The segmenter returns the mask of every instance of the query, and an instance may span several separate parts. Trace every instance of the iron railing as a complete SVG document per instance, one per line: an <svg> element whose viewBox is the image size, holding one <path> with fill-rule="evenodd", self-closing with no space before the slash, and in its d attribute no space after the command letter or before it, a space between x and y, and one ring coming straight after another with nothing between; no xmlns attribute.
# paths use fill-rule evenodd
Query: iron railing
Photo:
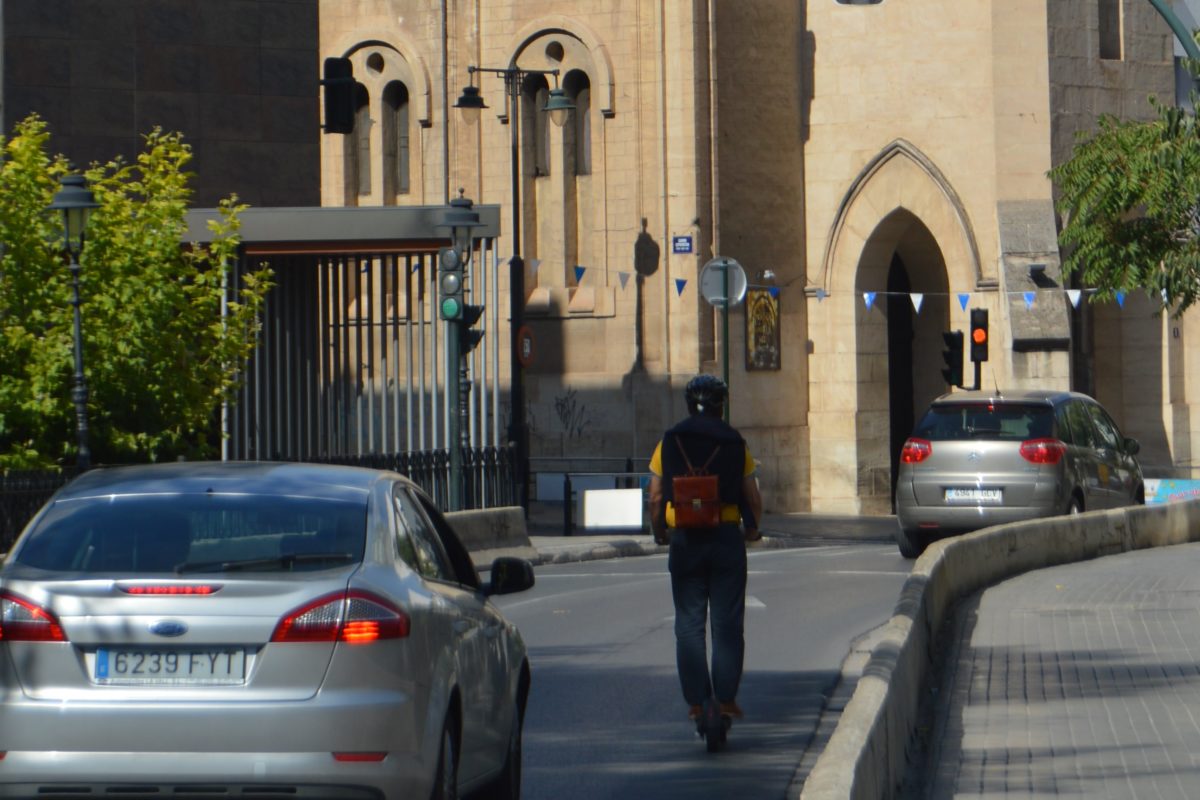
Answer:
<svg viewBox="0 0 1200 800"><path fill-rule="evenodd" d="M24 527L57 490L75 476L76 470L61 471L11 471L6 474L0 473L0 553L6 552ZM516 505L514 473L514 456L512 448L466 448L463 460L463 509L477 509ZM448 509L449 453L443 450L401 453L335 456L311 461L393 470L407 476L423 489L441 509Z"/></svg>

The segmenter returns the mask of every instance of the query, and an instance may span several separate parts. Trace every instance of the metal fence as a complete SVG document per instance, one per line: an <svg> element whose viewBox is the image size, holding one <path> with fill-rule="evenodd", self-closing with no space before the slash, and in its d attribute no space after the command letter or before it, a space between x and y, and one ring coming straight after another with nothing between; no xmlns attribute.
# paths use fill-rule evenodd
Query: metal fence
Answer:
<svg viewBox="0 0 1200 800"><path fill-rule="evenodd" d="M24 527L57 490L78 474L73 470L63 471L13 471L6 474L0 473L0 553L6 552ZM464 509L516 504L512 448L485 447L466 450L463 457ZM392 470L405 475L415 482L442 508L447 508L449 477L449 454L446 450L356 456L338 456L311 460L320 462Z"/></svg>
<svg viewBox="0 0 1200 800"><path fill-rule="evenodd" d="M235 266L237 275L267 265L272 268L276 285L267 295L259 340L245 372L240 394L225 413L226 458L259 460L320 459L445 450L450 410L445 384L458 374L447 376L444 325L436 313L437 250L324 253L263 253L249 249ZM478 329L484 334L483 345L470 354L471 390L465 427L471 448L501 447L499 360L501 342L498 261L492 240L482 240L466 287L470 302L486 308Z"/></svg>

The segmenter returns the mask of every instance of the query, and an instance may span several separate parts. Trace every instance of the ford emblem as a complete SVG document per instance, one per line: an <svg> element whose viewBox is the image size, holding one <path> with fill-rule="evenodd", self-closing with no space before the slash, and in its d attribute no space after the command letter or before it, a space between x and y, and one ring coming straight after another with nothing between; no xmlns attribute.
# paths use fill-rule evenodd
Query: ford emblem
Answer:
<svg viewBox="0 0 1200 800"><path fill-rule="evenodd" d="M150 632L156 635L167 637L177 637L185 634L188 630L187 625L183 622L171 620L161 620L150 625Z"/></svg>

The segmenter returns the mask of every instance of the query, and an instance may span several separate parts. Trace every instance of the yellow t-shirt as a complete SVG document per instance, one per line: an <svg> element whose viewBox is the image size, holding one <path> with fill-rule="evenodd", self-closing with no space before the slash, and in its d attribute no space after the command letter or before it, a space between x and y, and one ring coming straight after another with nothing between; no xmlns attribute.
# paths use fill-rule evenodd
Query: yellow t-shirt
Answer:
<svg viewBox="0 0 1200 800"><path fill-rule="evenodd" d="M721 521L737 524L741 519L740 509L734 504L723 504L721 510ZM660 440L656 447L649 463L649 471L655 475L662 477L663 472L661 452L662 443ZM753 475L756 470L756 464L747 446L745 453L745 459L743 473L743 478ZM667 502L665 510L665 520L668 528L674 528L674 509L672 503Z"/></svg>

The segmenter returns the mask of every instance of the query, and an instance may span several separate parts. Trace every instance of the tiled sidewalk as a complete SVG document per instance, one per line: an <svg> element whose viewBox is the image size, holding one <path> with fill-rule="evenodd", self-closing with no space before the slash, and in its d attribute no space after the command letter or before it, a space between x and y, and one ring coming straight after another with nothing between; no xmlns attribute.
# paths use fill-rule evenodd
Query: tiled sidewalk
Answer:
<svg viewBox="0 0 1200 800"><path fill-rule="evenodd" d="M1046 797L1115 798L1200 798L1200 544L1141 551L1031 572L996 585L962 603L956 612L954 644L935 704L930 750L919 796L933 800L952 798Z"/></svg>

